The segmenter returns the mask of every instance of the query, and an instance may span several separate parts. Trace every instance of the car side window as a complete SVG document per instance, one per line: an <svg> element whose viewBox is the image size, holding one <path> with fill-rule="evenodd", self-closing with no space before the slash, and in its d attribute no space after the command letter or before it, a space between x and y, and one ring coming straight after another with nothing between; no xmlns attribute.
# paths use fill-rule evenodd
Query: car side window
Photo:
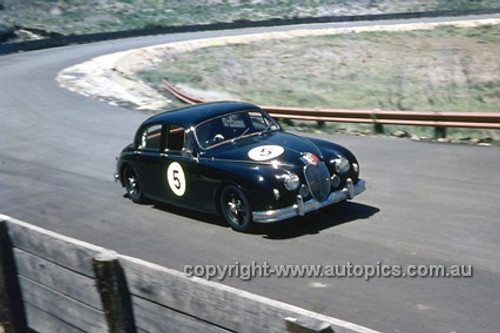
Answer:
<svg viewBox="0 0 500 333"><path fill-rule="evenodd" d="M242 129L246 128L246 125L244 119L244 114L242 113L235 113L237 114L232 114L221 118L222 124L223 124L225 128L238 129Z"/></svg>
<svg viewBox="0 0 500 333"><path fill-rule="evenodd" d="M172 151L181 151L185 144L185 129L182 127L174 125L172 125L168 127L167 138L166 146L167 150Z"/></svg>
<svg viewBox="0 0 500 333"><path fill-rule="evenodd" d="M140 144L138 148L142 150L147 150L158 151L160 150L160 146L162 129L162 125L158 124L157 125L153 125L145 129L141 135L140 140Z"/></svg>

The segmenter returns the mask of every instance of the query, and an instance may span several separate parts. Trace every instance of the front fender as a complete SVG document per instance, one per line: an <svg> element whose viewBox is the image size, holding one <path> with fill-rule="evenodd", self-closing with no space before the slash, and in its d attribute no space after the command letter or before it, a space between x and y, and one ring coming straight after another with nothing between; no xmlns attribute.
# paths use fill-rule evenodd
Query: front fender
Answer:
<svg viewBox="0 0 500 333"><path fill-rule="evenodd" d="M246 163L230 162L224 162L218 163L214 162L213 167L218 169L223 176L216 192L216 199L218 198L222 188L228 184L237 185L247 196L253 210L265 210L274 209L287 206L296 198L296 191L287 191L284 187L283 176L290 171L280 168L276 169L268 165L259 165ZM275 189L279 191L280 195L277 200L274 193Z"/></svg>
<svg viewBox="0 0 500 333"><path fill-rule="evenodd" d="M324 160L329 169L331 174L335 173L334 172L334 167L332 161L340 155L348 159L351 165L351 169L347 174L342 177L342 179L351 178L356 184L359 178L359 164L355 156L351 151L344 147L338 144L333 143L325 140L314 138L308 137L307 139L314 143L321 151L323 155ZM353 170L352 166L354 163L358 165L358 171Z"/></svg>
<svg viewBox="0 0 500 333"><path fill-rule="evenodd" d="M320 149L324 156L324 159L331 158L335 156L340 155L344 156L353 162L357 162L356 158L352 152L346 148L338 144L332 142L317 138L307 137L307 139L317 146Z"/></svg>

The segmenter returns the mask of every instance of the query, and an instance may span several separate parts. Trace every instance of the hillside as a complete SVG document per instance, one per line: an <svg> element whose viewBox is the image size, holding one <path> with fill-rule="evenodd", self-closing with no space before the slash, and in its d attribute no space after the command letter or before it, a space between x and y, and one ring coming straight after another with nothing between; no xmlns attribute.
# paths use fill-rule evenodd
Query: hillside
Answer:
<svg viewBox="0 0 500 333"><path fill-rule="evenodd" d="M466 9L500 7L500 0L478 0L474 1L454 0L423 0L417 1L395 0L325 0L303 1L263 0L206 0L202 1L162 0L91 0L87 1L75 0L0 0L0 42L43 38L53 36L113 31L153 27L175 26L202 23L227 22L238 20L254 20L314 16L372 14L449 9Z"/></svg>

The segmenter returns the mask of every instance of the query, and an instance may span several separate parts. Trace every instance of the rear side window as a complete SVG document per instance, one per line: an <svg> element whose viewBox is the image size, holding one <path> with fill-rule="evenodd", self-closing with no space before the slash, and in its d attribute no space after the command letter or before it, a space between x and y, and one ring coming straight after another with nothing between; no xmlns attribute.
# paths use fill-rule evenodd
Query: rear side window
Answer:
<svg viewBox="0 0 500 333"><path fill-rule="evenodd" d="M162 125L157 125L153 125L145 129L142 133L140 138L140 142L139 149L146 150L160 151L160 146L162 129Z"/></svg>
<svg viewBox="0 0 500 333"><path fill-rule="evenodd" d="M167 141L166 148L171 151L181 151L184 146L185 138L185 130L184 128L179 126L171 125L168 130L167 137Z"/></svg>

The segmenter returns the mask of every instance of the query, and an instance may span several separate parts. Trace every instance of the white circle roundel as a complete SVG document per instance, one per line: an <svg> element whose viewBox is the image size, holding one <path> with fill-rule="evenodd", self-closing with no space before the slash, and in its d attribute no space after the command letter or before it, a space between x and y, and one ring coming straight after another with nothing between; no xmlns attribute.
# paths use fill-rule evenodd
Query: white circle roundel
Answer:
<svg viewBox="0 0 500 333"><path fill-rule="evenodd" d="M259 146L252 149L248 152L248 156L253 160L258 161L264 161L272 159L279 156L284 152L284 148L280 146L276 145L262 145L264 146Z"/></svg>
<svg viewBox="0 0 500 333"><path fill-rule="evenodd" d="M186 188L186 181L185 177L184 172L181 165L177 162L172 162L169 166L167 170L167 180L170 187L173 193L178 196L183 196L185 192Z"/></svg>

